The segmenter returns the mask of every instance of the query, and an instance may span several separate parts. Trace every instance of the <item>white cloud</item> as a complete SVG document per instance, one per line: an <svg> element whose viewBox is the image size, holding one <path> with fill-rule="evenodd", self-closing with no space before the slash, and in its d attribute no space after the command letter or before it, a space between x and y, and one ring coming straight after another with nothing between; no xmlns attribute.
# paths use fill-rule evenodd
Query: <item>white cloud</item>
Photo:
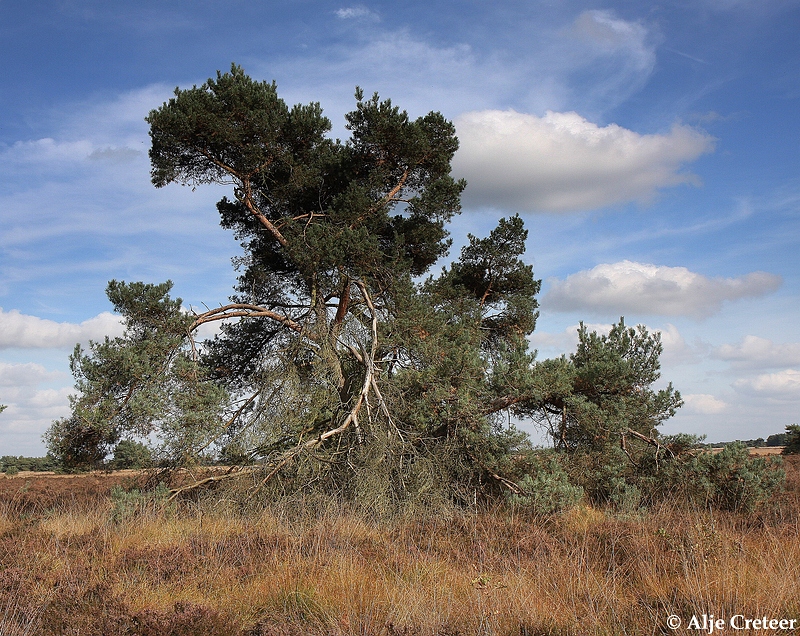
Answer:
<svg viewBox="0 0 800 636"><path fill-rule="evenodd" d="M35 409L39 414L53 410L57 410L60 415L68 405L68 396L74 392L74 389L67 387L62 387L58 389L47 388L39 390L29 397L25 404L30 408Z"/></svg>
<svg viewBox="0 0 800 636"><path fill-rule="evenodd" d="M687 394L689 395L681 395L685 403L684 408L691 412L701 414L717 414L725 410L728 406L724 401L720 400L709 394Z"/></svg>
<svg viewBox="0 0 800 636"><path fill-rule="evenodd" d="M351 7L341 8L335 11L336 16L342 19L350 19L369 18L375 20L379 18L376 13L361 5Z"/></svg>
<svg viewBox="0 0 800 636"><path fill-rule="evenodd" d="M606 55L623 54L630 59L630 63L641 70L650 72L655 64L656 57L654 47L649 43L650 35L648 30L642 23L626 21L615 16L613 12L600 10L587 10L580 14L572 26L571 35L581 40L596 50L598 54Z"/></svg>
<svg viewBox="0 0 800 636"><path fill-rule="evenodd" d="M78 342L85 343L89 340L102 340L104 336L116 336L122 334L121 318L109 312L104 312L79 324L71 323L60 323L20 313L18 310L4 311L0 307L0 348L61 348L72 347Z"/></svg>
<svg viewBox="0 0 800 636"><path fill-rule="evenodd" d="M455 121L461 146L454 159L454 171L469 182L464 196L466 204L527 211L570 211L591 209L633 201L645 201L653 197L658 189L696 181L695 176L679 171L682 165L713 149L713 138L688 126L675 125L668 134L642 135L614 124L601 127L573 112L565 113L549 112L543 117L511 111L486 110L462 114Z"/></svg>
<svg viewBox="0 0 800 636"><path fill-rule="evenodd" d="M753 378L736 380L734 387L747 393L755 393L778 399L795 400L800 400L800 370L792 369L787 369L775 373L761 374Z"/></svg>
<svg viewBox="0 0 800 636"><path fill-rule="evenodd" d="M92 144L87 140L65 141L57 141L52 138L42 138L42 139L17 142L0 155L3 160L16 163L22 162L27 163L56 162L73 162L86 159L92 151Z"/></svg>
<svg viewBox="0 0 800 636"><path fill-rule="evenodd" d="M563 353L570 354L576 350L578 342L578 335L579 325L575 324L568 327L561 332L554 333L550 332L536 331L528 338L533 348L546 350L554 355L559 355ZM589 332L595 332L602 335L607 335L611 330L613 325L606 323L584 323Z"/></svg>
<svg viewBox="0 0 800 636"><path fill-rule="evenodd" d="M712 353L713 357L722 360L731 361L736 367L763 368L800 365L800 343L775 343L771 340L752 335L746 335L738 345L725 344L715 349Z"/></svg>
<svg viewBox="0 0 800 636"><path fill-rule="evenodd" d="M53 420L69 415L70 409L68 396L75 391L69 387L35 389L31 387L20 387L9 390L4 388L0 397L0 401L9 407L0 416L0 447L10 449L10 454L21 454L29 456L39 456L45 453L41 438Z"/></svg>
<svg viewBox="0 0 800 636"><path fill-rule="evenodd" d="M562 281L556 280L542 302L549 308L561 311L587 310L605 314L623 315L629 313L681 316L701 318L707 317L719 311L723 302L749 297L762 296L777 289L782 282L779 276L763 272L755 272L736 278L709 278L682 267L655 266L626 260L616 263L599 265L591 269L572 274Z"/></svg>
<svg viewBox="0 0 800 636"><path fill-rule="evenodd" d="M35 386L42 382L63 379L64 374L60 372L48 371L44 366L34 363L28 363L14 364L0 361L0 387L16 387Z"/></svg>
<svg viewBox="0 0 800 636"><path fill-rule="evenodd" d="M662 363L670 365L676 365L684 363L696 363L700 361L701 348L696 344L692 346L688 344L675 325L668 323L666 327L658 329L661 335L661 340L663 347L663 353L661 359Z"/></svg>

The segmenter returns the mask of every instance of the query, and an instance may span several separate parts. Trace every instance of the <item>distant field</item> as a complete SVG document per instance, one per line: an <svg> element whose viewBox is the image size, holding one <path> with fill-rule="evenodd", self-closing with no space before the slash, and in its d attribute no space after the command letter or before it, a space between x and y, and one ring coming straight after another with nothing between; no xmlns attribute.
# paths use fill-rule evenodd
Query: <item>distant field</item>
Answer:
<svg viewBox="0 0 800 636"><path fill-rule="evenodd" d="M752 455L760 456L769 455L780 455L785 447L783 446L775 446L769 447L765 446L763 447L750 447L748 452ZM719 446L711 449L712 453L717 453L721 451L723 447Z"/></svg>
<svg viewBox="0 0 800 636"><path fill-rule="evenodd" d="M785 446L775 446L773 447L766 447L750 448L750 455L772 455L781 454Z"/></svg>

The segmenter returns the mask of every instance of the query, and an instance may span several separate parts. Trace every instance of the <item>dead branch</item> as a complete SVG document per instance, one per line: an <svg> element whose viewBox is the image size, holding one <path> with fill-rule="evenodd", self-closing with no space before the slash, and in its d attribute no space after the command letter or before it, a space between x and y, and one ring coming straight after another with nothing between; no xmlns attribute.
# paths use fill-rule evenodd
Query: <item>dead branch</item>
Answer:
<svg viewBox="0 0 800 636"><path fill-rule="evenodd" d="M237 470L233 470L221 475L214 475L188 485L176 488L170 489L170 495L167 499L167 502L172 502L182 493L196 490L208 484L228 479L233 477L237 477L247 472L251 472L257 468L255 465L248 467L241 467Z"/></svg>
<svg viewBox="0 0 800 636"><path fill-rule="evenodd" d="M244 303L234 303L213 309L198 315L194 322L189 328L190 332L198 328L200 325L219 320L236 317L265 317L275 321L298 333L304 333L303 325L283 315L261 306ZM306 333L304 334L312 338L311 334Z"/></svg>
<svg viewBox="0 0 800 636"><path fill-rule="evenodd" d="M513 493L517 495L523 495L526 493L520 487L510 480L494 472L472 454L468 452L468 456L494 479L510 490Z"/></svg>

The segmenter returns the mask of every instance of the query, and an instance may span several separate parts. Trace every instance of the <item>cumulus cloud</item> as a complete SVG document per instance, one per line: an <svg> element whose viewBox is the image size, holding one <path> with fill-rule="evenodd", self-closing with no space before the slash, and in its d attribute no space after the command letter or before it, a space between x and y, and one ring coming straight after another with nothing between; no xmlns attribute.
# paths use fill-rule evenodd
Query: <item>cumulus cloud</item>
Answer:
<svg viewBox="0 0 800 636"><path fill-rule="evenodd" d="M576 350L578 342L578 335L579 325L575 324L568 327L561 332L552 332L536 331L529 337L529 341L534 348L548 350L558 355L562 353L571 353ZM607 335L611 330L613 325L608 323L584 323L587 329L591 332L595 332L602 335Z"/></svg>
<svg viewBox="0 0 800 636"><path fill-rule="evenodd" d="M800 365L800 343L775 343L771 340L752 335L746 335L739 344L725 344L717 348L712 352L712 356L718 359L732 362L736 367L763 368Z"/></svg>
<svg viewBox="0 0 800 636"><path fill-rule="evenodd" d="M709 394L690 394L686 395L682 395L685 404L684 408L691 412L701 414L717 414L725 410L728 406L724 401L720 400Z"/></svg>
<svg viewBox="0 0 800 636"><path fill-rule="evenodd" d="M800 370L794 369L786 369L775 373L761 374L753 378L740 379L734 383L734 387L746 393L753 393L779 399L800 400Z"/></svg>
<svg viewBox="0 0 800 636"><path fill-rule="evenodd" d="M705 353L704 347L697 343L690 345L679 331L675 325L669 323L663 328L659 328L663 350L663 354L661 358L663 363L674 365L699 362L701 358L701 353Z"/></svg>
<svg viewBox="0 0 800 636"><path fill-rule="evenodd" d="M89 340L102 340L104 336L116 336L122 334L121 318L109 312L104 312L79 324L65 322L61 323L21 313L17 310L5 311L0 307L0 348L61 348L72 347L78 342L85 343Z"/></svg>
<svg viewBox="0 0 800 636"><path fill-rule="evenodd" d="M688 126L674 125L669 133L643 135L614 124L601 127L573 112L561 113L549 111L544 117L510 111L487 110L466 113L454 120L461 145L453 161L455 172L468 180L464 198L467 205L486 206L523 211L569 211L584 210L633 201L648 201L661 188L698 181L695 176L681 171L681 167L713 149L714 141L708 135Z"/></svg>
<svg viewBox="0 0 800 636"><path fill-rule="evenodd" d="M621 262L599 265L590 270L582 271L554 282L543 302L551 309L559 311L587 310L605 314L622 315L628 313L666 315L676 316L681 315L699 318L707 317L719 311L723 302L749 297L760 297L775 290L782 284L779 276L763 272L755 272L736 278L709 278L682 267L655 266L626 260Z"/></svg>
<svg viewBox="0 0 800 636"><path fill-rule="evenodd" d="M63 374L55 371L48 371L44 366L34 363L27 363L13 364L0 361L0 387L16 387L35 386L42 382L63 379Z"/></svg>

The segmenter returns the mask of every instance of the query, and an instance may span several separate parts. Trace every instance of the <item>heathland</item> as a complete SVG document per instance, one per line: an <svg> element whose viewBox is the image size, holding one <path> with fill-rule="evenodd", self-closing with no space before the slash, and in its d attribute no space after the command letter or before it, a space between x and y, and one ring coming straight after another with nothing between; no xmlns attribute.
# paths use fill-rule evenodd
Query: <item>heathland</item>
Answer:
<svg viewBox="0 0 800 636"><path fill-rule="evenodd" d="M787 477L784 491L747 515L670 501L648 509L621 509L580 503L552 515L533 515L511 505L449 509L383 518L335 504L302 501L302 495L271 506L242 506L242 497L218 488L200 499L169 502L162 489L136 491L143 474L129 471L68 475L24 473L0 479L0 634L142 635L457 634L652 634L668 632L667 617L700 615L800 618L800 458L791 455L784 460Z"/></svg>

